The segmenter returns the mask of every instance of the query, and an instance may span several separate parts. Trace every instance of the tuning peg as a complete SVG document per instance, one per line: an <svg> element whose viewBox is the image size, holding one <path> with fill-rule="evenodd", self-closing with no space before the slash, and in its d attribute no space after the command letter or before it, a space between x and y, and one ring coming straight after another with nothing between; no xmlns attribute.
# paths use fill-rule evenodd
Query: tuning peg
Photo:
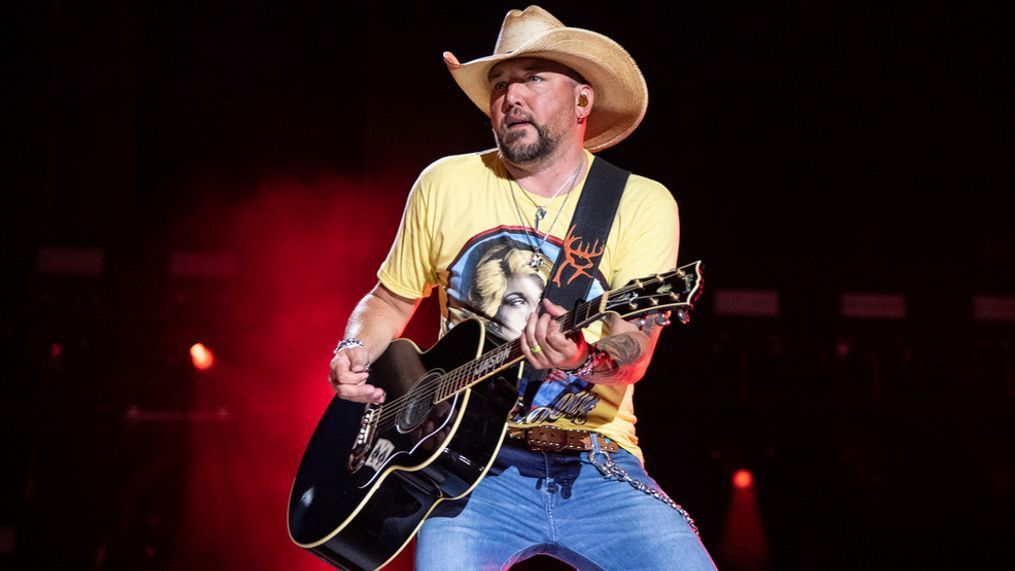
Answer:
<svg viewBox="0 0 1015 571"><path fill-rule="evenodd" d="M685 308L680 308L676 310L676 317L678 321L683 324L687 324L690 320L690 316Z"/></svg>

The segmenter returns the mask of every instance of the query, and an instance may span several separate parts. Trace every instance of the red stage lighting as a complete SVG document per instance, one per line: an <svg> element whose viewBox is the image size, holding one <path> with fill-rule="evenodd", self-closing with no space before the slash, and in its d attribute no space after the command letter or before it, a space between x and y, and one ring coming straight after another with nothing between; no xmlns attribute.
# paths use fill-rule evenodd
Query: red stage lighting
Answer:
<svg viewBox="0 0 1015 571"><path fill-rule="evenodd" d="M732 489L724 528L719 546L720 568L727 567L747 571L762 571L770 569L770 551L757 500L753 473L747 469L737 469L731 477Z"/></svg>
<svg viewBox="0 0 1015 571"><path fill-rule="evenodd" d="M735 488L745 490L751 488L753 485L753 475L751 471L746 469L739 469L733 474L732 483Z"/></svg>
<svg viewBox="0 0 1015 571"><path fill-rule="evenodd" d="M203 343L195 343L190 348L190 355L194 367L199 370L207 370L213 365L214 359L213 353Z"/></svg>

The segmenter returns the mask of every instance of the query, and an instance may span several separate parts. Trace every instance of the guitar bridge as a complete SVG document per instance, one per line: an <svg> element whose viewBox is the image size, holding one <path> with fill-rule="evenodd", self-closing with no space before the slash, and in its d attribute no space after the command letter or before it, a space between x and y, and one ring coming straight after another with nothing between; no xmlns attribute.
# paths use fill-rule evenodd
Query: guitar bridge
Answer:
<svg viewBox="0 0 1015 571"><path fill-rule="evenodd" d="M363 466L372 448L377 428L377 420L380 415L381 405L367 404L361 420L361 424L347 461L347 468L350 473L355 473Z"/></svg>

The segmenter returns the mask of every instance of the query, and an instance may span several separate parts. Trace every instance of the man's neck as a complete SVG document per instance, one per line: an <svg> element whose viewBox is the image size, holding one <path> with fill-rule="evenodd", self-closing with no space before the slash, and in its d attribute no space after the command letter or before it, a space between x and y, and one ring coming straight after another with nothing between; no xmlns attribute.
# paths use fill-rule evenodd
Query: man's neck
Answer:
<svg viewBox="0 0 1015 571"><path fill-rule="evenodd" d="M575 171L584 170L585 151L582 147L577 147L535 163L520 164L510 163L502 157L505 167L514 180L528 192L547 198L560 194L565 194L572 189L562 187L570 183L572 188L580 178L582 173Z"/></svg>

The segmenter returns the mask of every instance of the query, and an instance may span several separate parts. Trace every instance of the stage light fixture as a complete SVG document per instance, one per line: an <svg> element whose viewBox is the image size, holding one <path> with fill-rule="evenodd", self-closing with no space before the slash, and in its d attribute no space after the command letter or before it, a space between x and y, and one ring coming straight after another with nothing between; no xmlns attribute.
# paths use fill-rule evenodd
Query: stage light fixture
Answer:
<svg viewBox="0 0 1015 571"><path fill-rule="evenodd" d="M193 365L197 370L206 370L212 367L214 360L214 356L211 350L201 342L193 344L190 348L190 354Z"/></svg>
<svg viewBox="0 0 1015 571"><path fill-rule="evenodd" d="M859 292L847 292L840 295L840 315L847 318L875 320L901 320L905 319L907 312L906 296L900 294Z"/></svg>
<svg viewBox="0 0 1015 571"><path fill-rule="evenodd" d="M780 305L778 292L774 290L722 289L718 289L714 294L716 314L725 315L759 317L774 317L779 315Z"/></svg>
<svg viewBox="0 0 1015 571"><path fill-rule="evenodd" d="M41 275L62 276L98 276L104 274L106 258L105 251L101 248L67 247L40 247L36 253L36 272Z"/></svg>
<svg viewBox="0 0 1015 571"><path fill-rule="evenodd" d="M973 297L973 316L976 321L981 322L1010 323L1015 322L1015 297L1009 296L978 295Z"/></svg>
<svg viewBox="0 0 1015 571"><path fill-rule="evenodd" d="M743 490L753 487L754 478L752 472L747 469L737 469L732 476L732 483L734 488Z"/></svg>

